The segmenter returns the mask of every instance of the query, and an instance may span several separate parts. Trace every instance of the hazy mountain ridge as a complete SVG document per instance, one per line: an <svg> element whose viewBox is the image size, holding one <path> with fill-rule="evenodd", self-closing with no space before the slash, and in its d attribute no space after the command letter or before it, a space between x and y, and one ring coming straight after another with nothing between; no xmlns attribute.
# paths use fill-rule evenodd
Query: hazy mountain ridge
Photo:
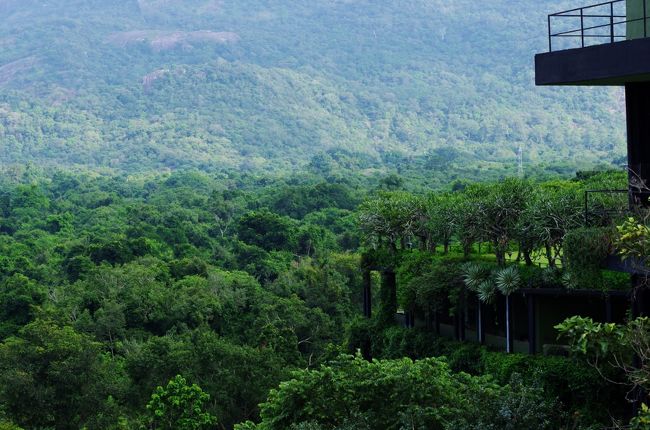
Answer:
<svg viewBox="0 0 650 430"><path fill-rule="evenodd" d="M471 165L484 162L513 164L519 146L525 149L525 162L557 161L587 164L611 160L622 154L624 138L620 92L615 90L541 89L533 87L532 54L544 50L545 14L572 3L490 0L479 7L470 0L373 2L362 0L294 2L249 0L63 1L10 0L0 3L0 138L0 163L36 162L138 171L177 167L266 169L298 168L322 151L339 148L368 155L380 161L391 153L420 157L440 148L451 148L471 155Z"/></svg>

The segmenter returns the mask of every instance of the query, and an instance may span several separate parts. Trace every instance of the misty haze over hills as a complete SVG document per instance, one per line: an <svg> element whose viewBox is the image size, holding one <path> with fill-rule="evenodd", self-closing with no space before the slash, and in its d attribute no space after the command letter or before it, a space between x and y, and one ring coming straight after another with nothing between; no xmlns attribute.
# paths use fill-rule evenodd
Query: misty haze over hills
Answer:
<svg viewBox="0 0 650 430"><path fill-rule="evenodd" d="M403 1L332 0L291 1L281 0L5 0L0 5L0 163L4 164L32 162L45 165L133 172L192 167L207 170L291 171L308 167L322 172L345 168L364 170L402 168L454 172L480 177L487 171L515 169L517 148L523 147L525 163L582 167L611 162L624 153L623 93L615 89L543 89L533 87L533 54L546 48L545 14L571 6L568 1L470 1L415 0Z"/></svg>

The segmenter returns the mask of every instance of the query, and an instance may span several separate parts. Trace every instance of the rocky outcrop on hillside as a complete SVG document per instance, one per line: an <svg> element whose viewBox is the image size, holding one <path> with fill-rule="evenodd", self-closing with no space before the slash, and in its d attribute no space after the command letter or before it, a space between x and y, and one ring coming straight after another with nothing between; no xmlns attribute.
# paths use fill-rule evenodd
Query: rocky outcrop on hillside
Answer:
<svg viewBox="0 0 650 430"><path fill-rule="evenodd" d="M109 36L106 41L114 46L124 47L135 44L147 43L153 51L158 52L176 49L190 49L196 44L221 44L234 43L238 41L239 37L236 33L228 32L217 32L206 30L186 32L181 31L134 30L133 31L114 33Z"/></svg>
<svg viewBox="0 0 650 430"><path fill-rule="evenodd" d="M0 85L6 84L13 80L16 75L20 73L28 70L38 63L38 58L34 56L29 56L0 66Z"/></svg>

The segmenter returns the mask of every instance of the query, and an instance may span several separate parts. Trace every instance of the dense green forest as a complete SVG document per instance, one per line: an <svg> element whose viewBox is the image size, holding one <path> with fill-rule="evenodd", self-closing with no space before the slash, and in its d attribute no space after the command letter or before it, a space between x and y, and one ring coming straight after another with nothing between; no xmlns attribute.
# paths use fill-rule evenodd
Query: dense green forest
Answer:
<svg viewBox="0 0 650 430"><path fill-rule="evenodd" d="M42 165L127 172L190 167L208 171L294 171L306 168L322 173L352 168L367 175L389 171L426 178L432 186L441 186L457 176L483 180L516 173L517 151L522 147L524 163L532 172L572 174L575 169L617 163L624 151L623 93L616 89L542 89L533 87L533 53L546 50L545 14L567 8L571 2L558 0L549 2L491 0L478 4L472 1L319 1L301 2L243 0L153 0L69 1L6 0L0 5L0 163L9 164L32 162Z"/></svg>
<svg viewBox="0 0 650 430"><path fill-rule="evenodd" d="M624 100L621 88L534 88L532 54L546 50L546 14L575 6L573 1L439 0L0 0L0 430L551 430L650 429L650 321L631 308L650 277L650 217L646 211L628 211L628 193L592 193L585 202L586 190L626 190ZM569 301L577 297L603 308L589 315L564 314L547 327L537 352L530 315L526 341L532 354L522 354L521 321L527 293Z"/></svg>
<svg viewBox="0 0 650 430"><path fill-rule="evenodd" d="M364 261L391 258L400 278L397 295L401 308L421 312L458 294L473 278L462 274L478 263L494 271L506 266L545 289L550 278L570 289L585 288L568 274L589 274L604 290L629 287L629 277L608 275L585 259L575 264L568 243L606 236L631 255L646 254L650 228L635 224L622 228L620 238L611 229L612 218L599 218L588 232L580 228L582 190L598 186L617 186L625 181L624 174L581 174L579 178L541 183L513 179L493 184L466 184L435 193L409 193L389 180L370 187L350 177L348 182L324 181L317 176L295 176L285 182L251 175L228 176L191 172L135 176L57 173L49 175L26 171L1 178L0 207L0 428L107 429L366 429L519 429L598 428L631 419L625 393L627 384L646 387L648 363L627 380L626 371L606 366L599 370L587 364L588 355L604 343L623 360L630 355L625 333L648 334L644 319L613 332L610 339L590 321L567 321L563 329L576 350L572 357L509 355L481 345L448 341L425 329L407 329L395 324L391 303L377 302L373 319L361 318ZM499 272L492 292L481 286L484 295L505 294ZM521 214L534 212L537 228L532 234ZM596 206L615 210L621 202L604 197ZM563 219L562 231L550 229L543 219ZM493 215L502 207L515 208L505 218ZM507 238L490 244L496 229ZM420 209L419 226L408 220ZM645 415L632 423L642 429ZM467 212L468 203L483 210Z"/></svg>

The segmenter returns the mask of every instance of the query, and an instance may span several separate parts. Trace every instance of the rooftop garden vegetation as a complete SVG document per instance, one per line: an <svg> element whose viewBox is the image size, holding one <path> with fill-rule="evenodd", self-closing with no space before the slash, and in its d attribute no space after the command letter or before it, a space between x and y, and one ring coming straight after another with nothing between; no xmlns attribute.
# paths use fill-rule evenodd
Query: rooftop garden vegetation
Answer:
<svg viewBox="0 0 650 430"><path fill-rule="evenodd" d="M622 179L622 175L600 174L583 181L556 181L539 183L515 179L489 184L470 184L455 192L436 192L424 195L401 192L383 192L362 204L359 210L359 226L363 234L370 259L392 261L395 270L403 275L401 284L410 290L417 289L418 279L425 285L427 277L440 278L433 274L439 264L456 264L464 266L455 278L463 278L467 287L481 295L488 303L497 291L506 296L519 288L575 288L606 290L629 287L619 277L601 269L606 256L619 253L622 257L643 255L643 242L632 243L632 237L644 236L646 227L625 220L626 200L607 195L592 197L585 213L585 191ZM412 292L406 295L414 299L418 294ZM590 226L584 225L587 216ZM617 232L616 223L622 223Z"/></svg>

